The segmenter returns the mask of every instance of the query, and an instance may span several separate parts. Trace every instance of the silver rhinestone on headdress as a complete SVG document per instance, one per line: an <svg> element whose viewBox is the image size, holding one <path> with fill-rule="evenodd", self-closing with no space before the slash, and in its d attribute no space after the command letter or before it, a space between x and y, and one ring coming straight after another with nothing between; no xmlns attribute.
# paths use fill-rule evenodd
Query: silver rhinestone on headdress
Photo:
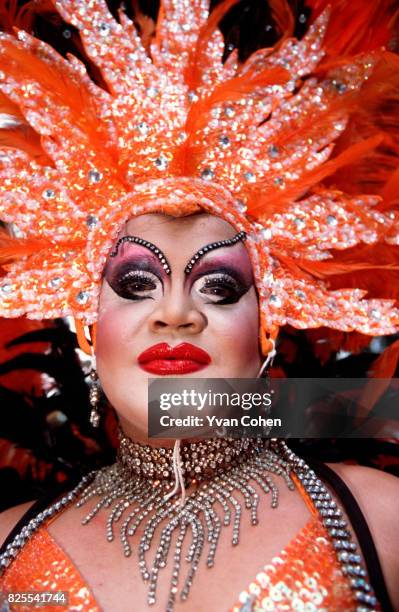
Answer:
<svg viewBox="0 0 399 612"><path fill-rule="evenodd" d="M13 289L11 283L6 282L1 285L0 286L0 292L4 293L5 294L11 294Z"/></svg>
<svg viewBox="0 0 399 612"><path fill-rule="evenodd" d="M268 149L269 156L273 158L275 158L279 156L279 150L277 146L275 145L270 145Z"/></svg>
<svg viewBox="0 0 399 612"><path fill-rule="evenodd" d="M91 169L88 173L88 178L91 183L96 184L94 183L98 183L102 180L103 176L101 172L100 172L96 169Z"/></svg>
<svg viewBox="0 0 399 612"><path fill-rule="evenodd" d="M249 171L248 171L244 173L244 179L249 182L256 182L256 178L255 174Z"/></svg>
<svg viewBox="0 0 399 612"><path fill-rule="evenodd" d="M297 229L300 230L306 227L306 223L305 222L302 218L298 217L297 216L294 220L294 223Z"/></svg>
<svg viewBox="0 0 399 612"><path fill-rule="evenodd" d="M272 303L273 305L278 307L281 306L281 300L277 295L273 294L272 293L269 297L269 303Z"/></svg>
<svg viewBox="0 0 399 612"><path fill-rule="evenodd" d="M149 98L155 98L159 93L159 89L155 87L151 86L146 89L146 93Z"/></svg>
<svg viewBox="0 0 399 612"><path fill-rule="evenodd" d="M230 118L234 117L235 113L234 107L228 106L224 108L224 113L226 117Z"/></svg>
<svg viewBox="0 0 399 612"><path fill-rule="evenodd" d="M148 135L149 129L149 128L148 124L144 122L141 122L137 124L136 128L139 133L144 136Z"/></svg>
<svg viewBox="0 0 399 612"><path fill-rule="evenodd" d="M270 228L262 228L260 231L260 236L261 234L262 239L266 240L270 240L272 237L272 232Z"/></svg>
<svg viewBox="0 0 399 612"><path fill-rule="evenodd" d="M198 101L199 99L199 98L198 94L194 91L189 91L187 95L189 102L194 103Z"/></svg>
<svg viewBox="0 0 399 612"><path fill-rule="evenodd" d="M106 37L110 33L111 29L110 25L109 25L106 23L100 23L98 27L98 31L101 36Z"/></svg>
<svg viewBox="0 0 399 612"><path fill-rule="evenodd" d="M215 175L215 174L212 169L208 168L206 168L200 173L201 179L206 180L208 181L213 179Z"/></svg>
<svg viewBox="0 0 399 612"><path fill-rule="evenodd" d="M56 193L53 189L49 188L48 188L44 190L42 194L45 199L51 199L55 198L56 194Z"/></svg>
<svg viewBox="0 0 399 612"><path fill-rule="evenodd" d="M346 84L341 82L334 79L332 82L333 87L337 90L337 92L341 94L346 92L347 90L347 86Z"/></svg>
<svg viewBox="0 0 399 612"><path fill-rule="evenodd" d="M247 211L247 207L246 203L242 200L241 199L237 199L236 202L237 209L238 209L240 213L244 213Z"/></svg>
<svg viewBox="0 0 399 612"><path fill-rule="evenodd" d="M89 298L90 297L88 292L84 291L80 291L76 296L76 301L81 305L83 305L87 303Z"/></svg>
<svg viewBox="0 0 399 612"><path fill-rule="evenodd" d="M167 169L168 165L168 160L162 155L155 159L154 164L159 170L163 170Z"/></svg>
<svg viewBox="0 0 399 612"><path fill-rule="evenodd" d="M327 224L330 225L337 225L337 218L333 215L328 215L326 219Z"/></svg>
<svg viewBox="0 0 399 612"><path fill-rule="evenodd" d="M227 135L223 135L219 137L219 143L223 148L227 148L230 144L231 143L230 139Z"/></svg>
<svg viewBox="0 0 399 612"><path fill-rule="evenodd" d="M97 226L99 223L99 218L95 215L88 215L86 219L86 224L90 229Z"/></svg>
<svg viewBox="0 0 399 612"><path fill-rule="evenodd" d="M55 277L51 279L50 279L47 284L50 289L56 289L60 287L62 283L62 278L60 277Z"/></svg>

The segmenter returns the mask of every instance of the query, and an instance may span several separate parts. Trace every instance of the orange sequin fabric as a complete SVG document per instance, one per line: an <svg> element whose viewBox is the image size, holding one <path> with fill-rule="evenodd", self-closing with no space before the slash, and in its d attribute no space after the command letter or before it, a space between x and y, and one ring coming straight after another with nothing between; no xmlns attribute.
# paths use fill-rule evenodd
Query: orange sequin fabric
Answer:
<svg viewBox="0 0 399 612"><path fill-rule="evenodd" d="M2 591L8 592L45 591L63 591L68 593L68 607L57 605L42 605L36 609L45 612L59 612L65 610L76 612L100 612L101 608L97 604L91 590L70 558L51 536L44 524L29 540L4 575L2 583ZM31 612L33 608L32 604L9 604L9 609L18 612Z"/></svg>
<svg viewBox="0 0 399 612"><path fill-rule="evenodd" d="M236 603L228 612L256 612L300 610L306 612L318 611L341 612L351 612L358 608L348 580L343 574L330 537L315 507L298 480L294 477L297 487L312 515L308 522L283 550L261 569L252 582L238 596ZM47 520L30 539L4 574L2 591L56 590L69 592L69 610L89 612L97 612L101 611L90 588L70 558L57 543L46 528ZM39 608L45 612L57 612L61 608L49 605ZM33 607L19 605L14 609L20 612L29 612Z"/></svg>
<svg viewBox="0 0 399 612"><path fill-rule="evenodd" d="M319 517L313 517L281 553L273 558L270 563L264 566L247 588L240 593L237 602L229 612L259 612L299 610L309 612L322 610L351 612L358 608L347 579L343 574L337 560L337 556L327 532Z"/></svg>

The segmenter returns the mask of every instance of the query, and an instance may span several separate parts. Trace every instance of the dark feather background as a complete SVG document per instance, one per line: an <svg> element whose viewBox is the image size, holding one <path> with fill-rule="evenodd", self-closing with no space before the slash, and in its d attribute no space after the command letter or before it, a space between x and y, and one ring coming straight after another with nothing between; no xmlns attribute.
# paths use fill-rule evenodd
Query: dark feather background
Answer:
<svg viewBox="0 0 399 612"><path fill-rule="evenodd" d="M37 497L57 483L113 461L116 441L115 416L103 397L102 426L96 431L90 426L87 377L89 365L79 361L75 336L63 320L39 323L18 319L0 321L0 404L1 416L0 439L0 510ZM271 376L308 377L365 377L379 353L399 338L392 336L375 339L361 334L337 332L325 328L303 331L287 327L281 330ZM26 29L50 44L62 54L73 53L85 62L93 80L104 86L98 71L86 57L78 34L74 28L62 22L47 0L38 0L34 3L10 0L0 0L0 29L11 31L13 24ZM280 37L271 9L264 0L241 0L223 19L220 26L225 38L226 56L235 48L239 48L240 58L244 59L256 49L273 45ZM323 439L319 440L291 440L290 445L298 452L327 461L346 460L380 468L399 475L399 446L395 440L379 440ZM144 37L149 36L159 7L157 2L132 0L122 3L113 0L108 3L115 16L120 5L135 21ZM300 38L305 31L309 10L302 0L292 0L290 4L295 18L294 35ZM390 44L392 50L398 50L399 44L397 35Z"/></svg>

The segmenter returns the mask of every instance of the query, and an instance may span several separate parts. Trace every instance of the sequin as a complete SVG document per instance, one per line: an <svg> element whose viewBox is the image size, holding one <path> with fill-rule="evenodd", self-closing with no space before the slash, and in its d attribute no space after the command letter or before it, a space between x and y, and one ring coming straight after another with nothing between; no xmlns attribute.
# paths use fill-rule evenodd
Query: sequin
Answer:
<svg viewBox="0 0 399 612"><path fill-rule="evenodd" d="M376 51L343 58L331 70L317 71L326 53L323 42L333 5L315 18L300 41L286 36L274 48L257 50L241 65L234 50L225 61L222 33L211 28L208 37L203 38L209 11L208 0L164 2L149 56L136 28L122 10L116 21L103 0L54 0L61 18L79 31L86 54L101 74L106 89L94 84L80 60L60 57L49 45L22 31L0 37L0 91L13 103L40 138L48 166L24 152L4 145L0 150L0 220L17 224L21 239L37 239L37 250L8 264L0 300L0 317L52 318L73 315L87 324L96 323L102 270L114 242L129 216L160 211L178 216L204 210L229 221L238 232L244 229L259 295L261 338L285 324L301 329L325 326L347 332L355 330L368 335L387 335L399 330L399 310L393 299L368 299L366 289L330 287L318 274L320 264L332 258L331 250L343 250L362 244L399 244L399 215L375 209L382 196L346 194L315 182L311 193L303 193L303 186L318 171L321 177L337 140L347 127L349 117L380 56ZM243 93L219 97L220 91L225 88ZM56 276L63 280L56 292L50 281ZM194 67L192 50L201 48ZM326 117L322 130L314 117Z"/></svg>
<svg viewBox="0 0 399 612"><path fill-rule="evenodd" d="M41 591L48 590L67 591L69 598L68 609L77 612L101 612L101 608L97 603L91 590L71 560L50 535L49 531L44 526L31 536L17 557L7 570L2 579L1 585L2 591ZM32 605L19 604L9 609L21 612L32 612ZM38 608L44 612L59 612L60 606L45 605Z"/></svg>
<svg viewBox="0 0 399 612"><path fill-rule="evenodd" d="M294 479L300 493L311 512L311 517L306 524L284 549L257 573L253 581L238 594L236 603L228 612L262 612L300 610L304 612L323 612L337 610L348 612L356 612L358 605L351 583L353 578L346 576L343 572L330 536L312 500L299 483ZM51 589L68 591L73 609L91 612L101 612L90 588L68 556L52 537L47 528L47 523L57 518L56 514L40 526L25 544L6 570L2 579L2 590L35 590ZM362 578L355 578L363 595L373 602L374 609L380 611L380 607L372 594L365 593L367 584ZM56 612L56 607L45 607L45 612ZM29 612L28 607L17 607L22 612Z"/></svg>

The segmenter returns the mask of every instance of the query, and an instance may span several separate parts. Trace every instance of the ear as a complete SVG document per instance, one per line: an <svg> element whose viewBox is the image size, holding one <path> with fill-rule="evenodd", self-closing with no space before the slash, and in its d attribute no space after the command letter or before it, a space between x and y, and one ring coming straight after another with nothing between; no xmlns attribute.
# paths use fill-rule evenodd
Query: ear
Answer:
<svg viewBox="0 0 399 612"><path fill-rule="evenodd" d="M266 357L270 352L274 349L279 330L278 326L274 325L268 328L264 327L264 321L261 322L260 337L260 341L262 354Z"/></svg>
<svg viewBox="0 0 399 612"><path fill-rule="evenodd" d="M96 332L97 330L95 322L92 326L85 326L80 319L74 318L74 320L77 338L80 349L88 355L93 356L95 352L96 344Z"/></svg>

